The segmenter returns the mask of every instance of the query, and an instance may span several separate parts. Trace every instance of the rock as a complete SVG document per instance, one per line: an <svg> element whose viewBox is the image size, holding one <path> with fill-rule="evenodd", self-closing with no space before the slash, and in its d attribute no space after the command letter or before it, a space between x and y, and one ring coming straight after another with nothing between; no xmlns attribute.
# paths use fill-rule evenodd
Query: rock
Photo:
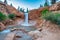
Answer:
<svg viewBox="0 0 60 40"><path fill-rule="evenodd" d="M4 24L0 22L0 31L4 30L6 28Z"/></svg>
<svg viewBox="0 0 60 40"><path fill-rule="evenodd" d="M35 19L39 18L41 14L40 13L37 9L33 9L35 10L31 10L29 13L29 17L30 21L31 19Z"/></svg>
<svg viewBox="0 0 60 40"><path fill-rule="evenodd" d="M53 6L50 6L49 10L52 11L56 11L60 10L60 2L56 2L58 3L51 5Z"/></svg>
<svg viewBox="0 0 60 40"><path fill-rule="evenodd" d="M12 25L16 24L15 23L14 21L9 19L10 20L6 20L2 22L5 26Z"/></svg>
<svg viewBox="0 0 60 40"><path fill-rule="evenodd" d="M25 29L15 28L10 30L12 31L10 32L17 31L21 31L25 33L27 33L27 31Z"/></svg>
<svg viewBox="0 0 60 40"><path fill-rule="evenodd" d="M6 40L14 40L16 33L17 32L12 32L8 34L7 35L5 39Z"/></svg>
<svg viewBox="0 0 60 40"><path fill-rule="evenodd" d="M56 31L57 32L52 32L48 30L45 28L43 28L43 30L41 32L37 30L29 32L28 34L31 36L32 36L33 40L59 40L60 38L60 36L57 35L60 35L60 30ZM53 37L52 38L52 36L53 36Z"/></svg>
<svg viewBox="0 0 60 40"><path fill-rule="evenodd" d="M15 17L24 18L24 14L21 12L20 12L15 8L7 4L5 4L2 2L0 2L0 12L1 12L7 15L10 14L15 14L17 16Z"/></svg>
<svg viewBox="0 0 60 40"><path fill-rule="evenodd" d="M12 7L8 5L6 6L9 12L14 14L18 17L20 18L24 18L24 14L16 9L17 8Z"/></svg>
<svg viewBox="0 0 60 40"><path fill-rule="evenodd" d="M41 34L40 31L36 30L34 31L32 31L28 33L29 35L33 37L33 39L35 39L39 38L40 34Z"/></svg>
<svg viewBox="0 0 60 40"><path fill-rule="evenodd" d="M22 37L18 35L18 36L15 37L17 38L22 38Z"/></svg>
<svg viewBox="0 0 60 40"><path fill-rule="evenodd" d="M32 40L32 37L28 35L29 34L22 32L24 31L15 31L17 32L15 37L14 40ZM16 38L16 36L17 36L17 37Z"/></svg>
<svg viewBox="0 0 60 40"><path fill-rule="evenodd" d="M41 12L45 9L48 9L49 11L49 7L41 7L43 8L34 9L29 11L29 19L31 20L40 18L42 14Z"/></svg>

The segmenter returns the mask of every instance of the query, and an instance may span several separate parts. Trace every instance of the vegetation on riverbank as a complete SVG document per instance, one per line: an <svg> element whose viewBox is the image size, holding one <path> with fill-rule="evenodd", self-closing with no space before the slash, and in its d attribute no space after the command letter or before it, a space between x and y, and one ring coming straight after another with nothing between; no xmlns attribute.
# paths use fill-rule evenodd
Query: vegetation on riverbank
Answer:
<svg viewBox="0 0 60 40"><path fill-rule="evenodd" d="M8 15L9 19L13 19L17 16L14 14L10 14Z"/></svg>
<svg viewBox="0 0 60 40"><path fill-rule="evenodd" d="M14 14L5 15L4 13L0 12L0 21L4 21L8 19L13 19L17 16Z"/></svg>
<svg viewBox="0 0 60 40"><path fill-rule="evenodd" d="M42 18L43 18L52 22L53 23L60 25L60 13L55 13L51 12L46 9L42 11Z"/></svg>
<svg viewBox="0 0 60 40"><path fill-rule="evenodd" d="M1 12L0 13L0 21L3 21L7 19L7 16Z"/></svg>

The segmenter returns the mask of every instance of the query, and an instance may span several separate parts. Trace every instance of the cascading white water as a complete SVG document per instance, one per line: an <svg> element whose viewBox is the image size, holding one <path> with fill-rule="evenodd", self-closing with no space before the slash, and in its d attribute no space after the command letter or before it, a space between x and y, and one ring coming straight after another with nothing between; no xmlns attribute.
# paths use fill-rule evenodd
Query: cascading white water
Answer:
<svg viewBox="0 0 60 40"><path fill-rule="evenodd" d="M30 26L32 25L28 23L28 13L24 13L25 17L24 23L20 24L23 26Z"/></svg>
<svg viewBox="0 0 60 40"><path fill-rule="evenodd" d="M25 13L25 23L28 24L28 13Z"/></svg>

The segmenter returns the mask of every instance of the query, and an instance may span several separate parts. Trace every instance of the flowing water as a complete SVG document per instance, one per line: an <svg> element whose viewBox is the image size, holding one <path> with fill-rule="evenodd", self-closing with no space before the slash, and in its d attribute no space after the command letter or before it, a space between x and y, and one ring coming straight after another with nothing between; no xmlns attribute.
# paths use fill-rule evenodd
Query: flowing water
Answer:
<svg viewBox="0 0 60 40"><path fill-rule="evenodd" d="M23 13L25 14L25 18L24 22L23 22L19 25L12 27L14 26L9 27L5 30L1 32L0 33L0 40L4 40L4 39L8 33L10 33L11 30L10 29L14 28L18 28L25 29L27 31L31 31L37 29L33 27L32 27L34 23L32 24L31 25L28 21L28 13ZM21 40L27 39L27 37L30 37L26 34L22 33L23 37ZM30 39L32 40L31 36ZM20 33L20 35L21 35L21 34Z"/></svg>
<svg viewBox="0 0 60 40"><path fill-rule="evenodd" d="M29 24L28 21L28 13L24 13L25 17L25 18L24 22L20 25L25 26L32 26L32 24Z"/></svg>

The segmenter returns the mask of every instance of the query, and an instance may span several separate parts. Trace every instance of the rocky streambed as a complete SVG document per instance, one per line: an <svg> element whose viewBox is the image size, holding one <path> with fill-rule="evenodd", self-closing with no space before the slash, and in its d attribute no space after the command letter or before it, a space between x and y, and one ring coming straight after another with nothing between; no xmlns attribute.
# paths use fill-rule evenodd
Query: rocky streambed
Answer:
<svg viewBox="0 0 60 40"><path fill-rule="evenodd" d="M7 27L6 28L6 29L0 32L0 40L32 40L32 37L28 35L28 31L29 32L37 29L33 26L25 26L19 25L23 22L19 22L21 23L18 23L18 25L11 25Z"/></svg>
<svg viewBox="0 0 60 40"><path fill-rule="evenodd" d="M7 30L0 33L0 40L60 40L60 30L58 25L54 24L49 21L39 19L35 21L37 21L37 22L35 26L23 26L19 25L20 24L23 22L19 23L18 23L18 25L12 26L8 26L7 29L9 29L7 32ZM32 22L31 22L29 23L34 23ZM37 29L36 30L36 28L37 28ZM3 32L4 32L4 33L3 34Z"/></svg>

